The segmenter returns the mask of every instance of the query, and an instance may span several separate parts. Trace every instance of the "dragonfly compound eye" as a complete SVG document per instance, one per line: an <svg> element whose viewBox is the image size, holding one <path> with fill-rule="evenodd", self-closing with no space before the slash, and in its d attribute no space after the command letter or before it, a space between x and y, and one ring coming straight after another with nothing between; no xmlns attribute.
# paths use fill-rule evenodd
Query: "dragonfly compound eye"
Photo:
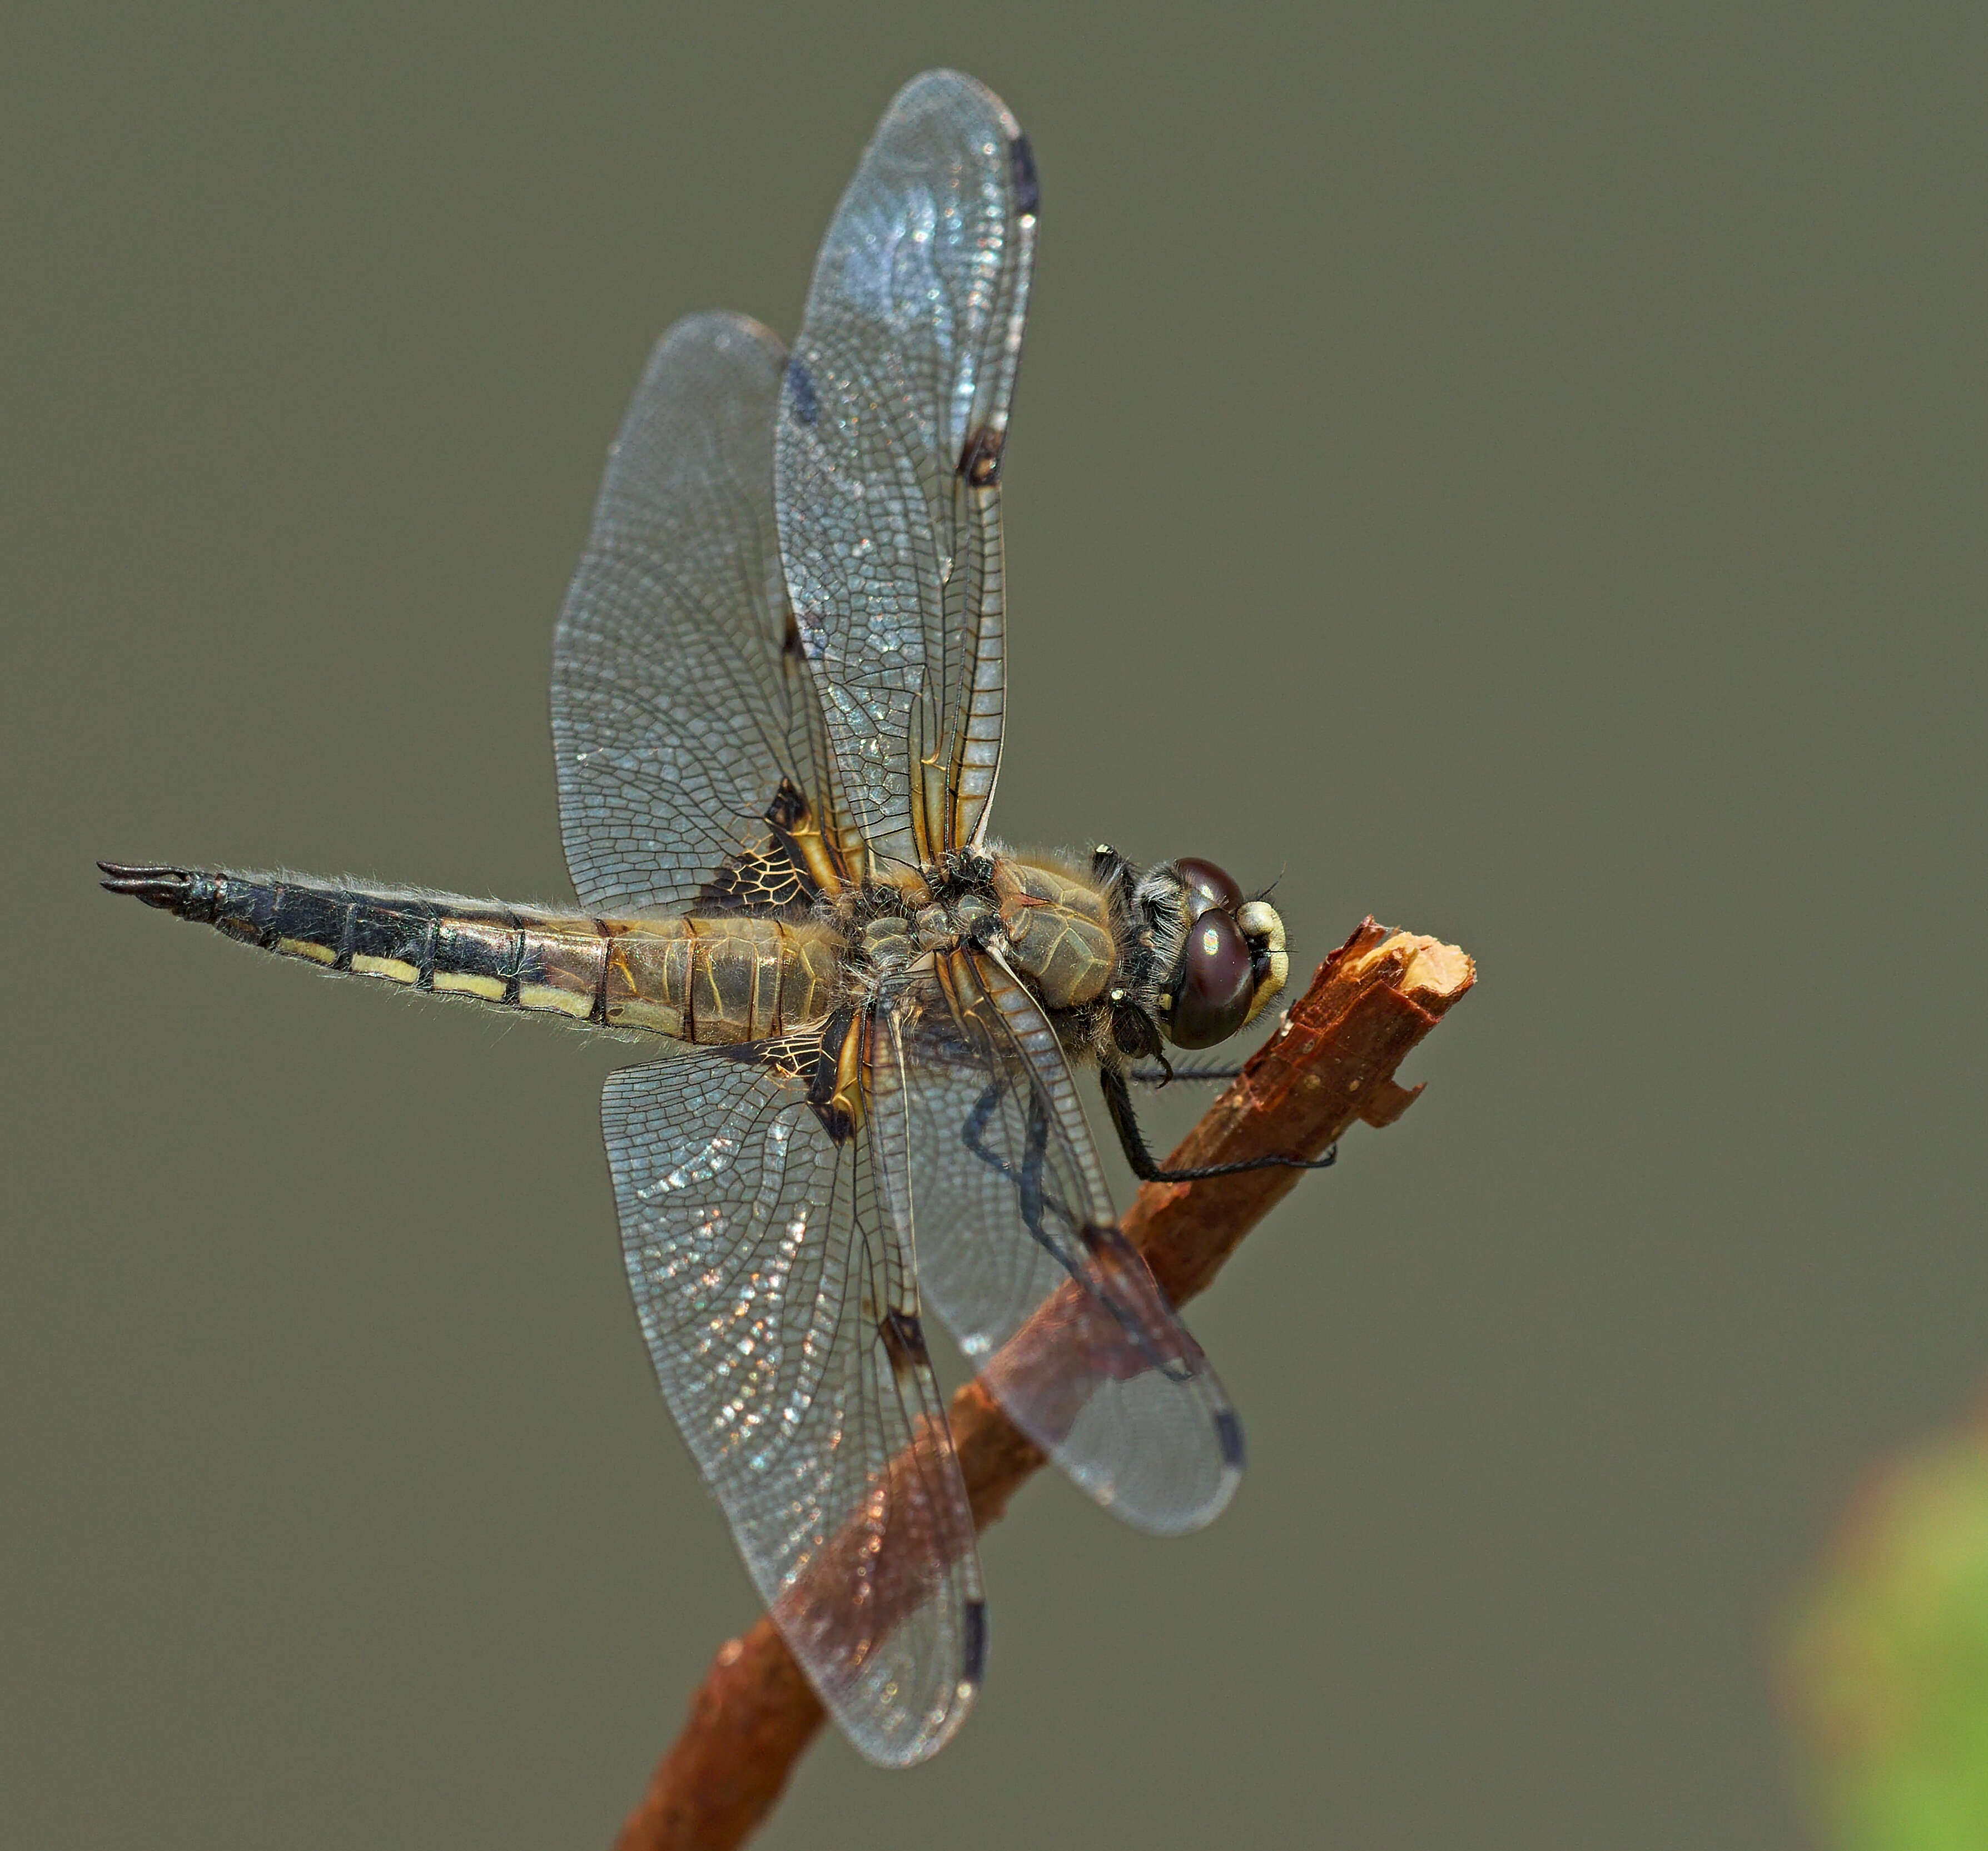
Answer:
<svg viewBox="0 0 1988 1851"><path fill-rule="evenodd" d="M1238 885L1226 871L1210 862L1196 858L1185 858L1177 863L1179 877L1185 887L1191 918L1198 919L1205 912L1215 908L1232 913L1242 904L1242 894Z"/></svg>
<svg viewBox="0 0 1988 1851"><path fill-rule="evenodd" d="M1188 1049L1206 1048L1226 1039L1241 1027L1249 1012L1255 986L1252 952L1235 920L1226 911L1210 907L1191 924L1182 961L1172 987L1172 1004L1165 1018L1166 1035L1176 1045Z"/></svg>

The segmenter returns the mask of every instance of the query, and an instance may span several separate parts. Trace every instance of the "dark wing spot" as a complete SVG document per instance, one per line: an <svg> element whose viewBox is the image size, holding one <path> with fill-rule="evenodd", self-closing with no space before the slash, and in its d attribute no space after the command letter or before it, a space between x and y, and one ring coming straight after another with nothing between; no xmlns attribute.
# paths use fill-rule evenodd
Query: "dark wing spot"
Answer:
<svg viewBox="0 0 1988 1851"><path fill-rule="evenodd" d="M698 893L700 908L774 915L804 914L820 897L820 890L796 843L795 833L810 826L812 812L806 795L783 776L763 816L773 833L773 840L758 850L741 851L728 858Z"/></svg>
<svg viewBox="0 0 1988 1851"><path fill-rule="evenodd" d="M1086 1221L1077 1228L1080 1241L1087 1251L1094 1256L1106 1257L1112 1253L1111 1236L1117 1232L1115 1227L1108 1227L1094 1222Z"/></svg>
<svg viewBox="0 0 1988 1851"><path fill-rule="evenodd" d="M1012 181L1017 213L1026 217L1037 214L1040 204L1040 185L1031 149L1026 134L1018 135L1009 144Z"/></svg>
<svg viewBox="0 0 1988 1851"><path fill-rule="evenodd" d="M813 1069L807 1095L808 1103L818 1109L827 1105L833 1097L837 1073L837 1063L841 1045L851 1026L854 1011L846 1005L831 1014L820 1032L816 1058Z"/></svg>
<svg viewBox="0 0 1988 1851"><path fill-rule="evenodd" d="M727 859L697 893L695 904L700 911L779 917L802 917L810 910L820 892L805 869L795 862L784 843L776 839L761 849L736 853Z"/></svg>
<svg viewBox="0 0 1988 1851"><path fill-rule="evenodd" d="M783 653L789 657L801 658L804 657L804 646L797 622L790 607L787 613L783 640Z"/></svg>
<svg viewBox="0 0 1988 1851"><path fill-rule="evenodd" d="M909 1373L915 1366L929 1365L929 1358L922 1333L921 1319L915 1315L893 1311L880 1321L877 1328L894 1374L901 1378Z"/></svg>
<svg viewBox="0 0 1988 1851"><path fill-rule="evenodd" d="M1006 433L1002 431L982 427L970 435L962 450L957 472L975 487L992 485L999 481Z"/></svg>
<svg viewBox="0 0 1988 1851"><path fill-rule="evenodd" d="M803 424L812 426L817 421L820 410L816 395L810 374L798 359L789 360L786 377L795 413Z"/></svg>
<svg viewBox="0 0 1988 1851"><path fill-rule="evenodd" d="M757 1042L718 1045L705 1050L712 1056L759 1066L785 1082L807 1082L814 1072L818 1045L813 1035L802 1037L779 1037Z"/></svg>
<svg viewBox="0 0 1988 1851"><path fill-rule="evenodd" d="M764 814L765 820L776 830L790 831L807 821L811 811L807 800L792 781L783 775Z"/></svg>
<svg viewBox="0 0 1988 1851"><path fill-rule="evenodd" d="M821 1030L806 1099L832 1141L839 1146L848 1141L856 1128L848 1113L835 1103L840 1054L848 1035L857 1031L854 1009L846 1005L830 1015Z"/></svg>

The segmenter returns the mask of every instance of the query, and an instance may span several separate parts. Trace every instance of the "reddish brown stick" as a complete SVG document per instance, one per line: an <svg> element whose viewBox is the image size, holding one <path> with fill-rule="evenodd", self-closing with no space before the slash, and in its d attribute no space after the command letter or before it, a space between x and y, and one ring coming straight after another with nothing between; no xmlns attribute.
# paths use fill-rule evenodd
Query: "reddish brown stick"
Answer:
<svg viewBox="0 0 1988 1851"><path fill-rule="evenodd" d="M1475 981L1474 966L1457 947L1378 927L1369 918L1326 961L1286 1022L1167 1159L1167 1167L1209 1165L1273 1153L1318 1156L1357 1120L1379 1128L1395 1122L1418 1093L1395 1083L1398 1063ZM624 1822L615 1851L731 1851L757 1829L824 1718L822 1707L770 1620L763 1617L743 1636L721 1647L695 1697L681 1734L655 1768L647 1795ZM1189 1184L1146 1184L1121 1224L1175 1305L1204 1291L1245 1234L1295 1184L1302 1171L1282 1167ZM1046 1462L1046 1455L1008 1421L977 1380L954 1397L948 1416L977 1529L1001 1517L1016 1489ZM1012 1339L1002 1357L1057 1342L1070 1310L1053 1298Z"/></svg>

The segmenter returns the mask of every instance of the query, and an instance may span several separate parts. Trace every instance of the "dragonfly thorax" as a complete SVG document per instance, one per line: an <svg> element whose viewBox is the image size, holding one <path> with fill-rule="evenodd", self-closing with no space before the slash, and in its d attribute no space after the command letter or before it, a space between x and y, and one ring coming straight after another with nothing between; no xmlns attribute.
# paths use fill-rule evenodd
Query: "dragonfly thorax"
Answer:
<svg viewBox="0 0 1988 1851"><path fill-rule="evenodd" d="M1107 846L1098 848L1087 868L1059 856L995 850L955 855L905 883L874 882L850 896L849 937L859 968L885 978L925 956L963 943L997 952L1052 1015L1065 1045L1109 1062L1158 1054L1165 1042L1188 1049L1213 1045L1253 1020L1283 987L1289 968L1281 918L1264 899L1246 900L1232 878L1214 864L1192 857L1140 869Z"/></svg>
<svg viewBox="0 0 1988 1851"><path fill-rule="evenodd" d="M1046 1008L1060 1016L1097 1004L1120 974L1121 950L1106 892L1095 879L1058 859L999 852L962 853L923 872L915 883L872 882L843 897L840 910L859 985L864 978L888 978L925 956L965 944L997 952Z"/></svg>

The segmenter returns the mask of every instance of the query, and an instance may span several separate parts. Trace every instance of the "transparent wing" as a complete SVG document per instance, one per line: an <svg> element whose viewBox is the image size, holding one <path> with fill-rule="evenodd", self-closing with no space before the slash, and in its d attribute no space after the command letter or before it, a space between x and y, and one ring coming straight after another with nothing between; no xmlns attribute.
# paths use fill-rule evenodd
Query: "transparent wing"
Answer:
<svg viewBox="0 0 1988 1851"><path fill-rule="evenodd" d="M891 104L837 209L820 253L777 422L776 477L781 549L803 647L816 669L849 814L877 854L919 864L978 839L998 771L1004 690L999 471L1029 290L1038 195L1026 141L1000 100L969 77L940 70L913 79Z"/></svg>
<svg viewBox="0 0 1988 1851"><path fill-rule="evenodd" d="M945 1003L924 1012L907 1044L912 1147L920 1153L917 1210L921 1289L1013 1419L1090 1495L1138 1528L1165 1535L1207 1523L1233 1495L1243 1464L1241 1427L1221 1384L1136 1252L1121 1238L1066 1059L1038 1005L999 962L962 951L938 964Z"/></svg>
<svg viewBox="0 0 1988 1851"><path fill-rule="evenodd" d="M742 316L712 312L678 322L656 346L610 454L587 542L556 630L551 706L562 826L569 867L583 904L592 909L662 907L693 898L732 856L767 841L766 816L784 778L827 819L833 809L820 707L792 636L773 506L773 426L786 354L773 335Z"/></svg>
<svg viewBox="0 0 1988 1851"><path fill-rule="evenodd" d="M698 1467L719 1500L755 1584L838 1724L869 1760L904 1765L934 1753L964 1718L980 1677L986 1633L972 1524L938 1391L918 1335L910 1255L899 1238L874 1140L879 1116L865 1106L866 1130L833 1139L806 1098L819 1043L800 1039L695 1052L614 1073L607 1083L603 1116L631 1284L658 1380Z"/></svg>

